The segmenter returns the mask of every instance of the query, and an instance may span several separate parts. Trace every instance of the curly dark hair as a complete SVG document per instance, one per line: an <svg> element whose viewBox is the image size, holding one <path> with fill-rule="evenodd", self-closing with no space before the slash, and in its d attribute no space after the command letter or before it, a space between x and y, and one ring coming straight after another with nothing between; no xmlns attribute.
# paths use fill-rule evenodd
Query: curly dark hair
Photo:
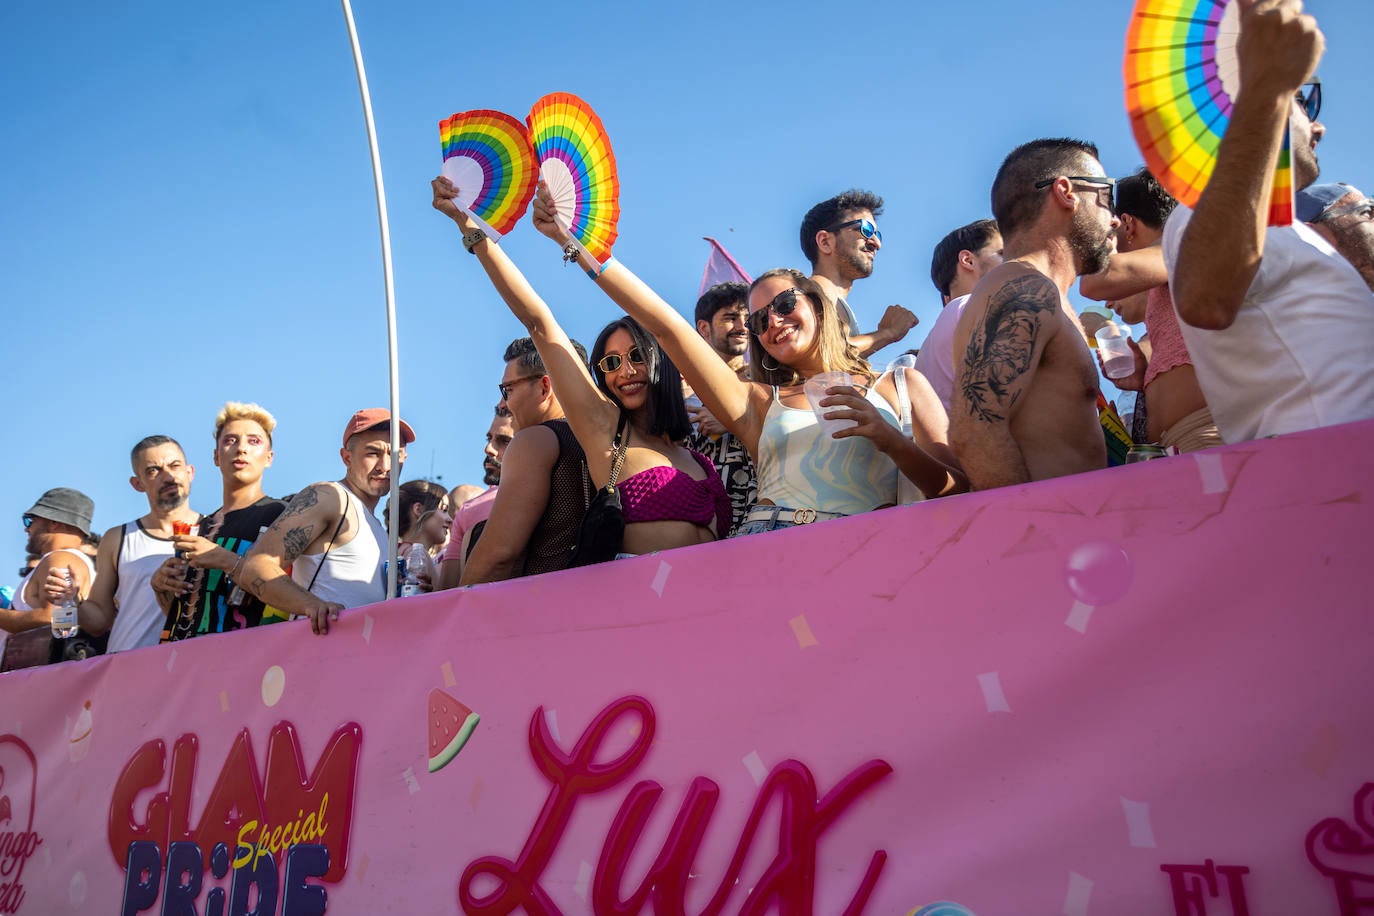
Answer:
<svg viewBox="0 0 1374 916"><path fill-rule="evenodd" d="M816 235L819 231L832 229L845 220L846 215L861 210L867 210L876 218L882 215L884 202L881 197L869 191L860 189L851 189L815 205L803 217L799 233L802 252L814 268L818 259Z"/></svg>

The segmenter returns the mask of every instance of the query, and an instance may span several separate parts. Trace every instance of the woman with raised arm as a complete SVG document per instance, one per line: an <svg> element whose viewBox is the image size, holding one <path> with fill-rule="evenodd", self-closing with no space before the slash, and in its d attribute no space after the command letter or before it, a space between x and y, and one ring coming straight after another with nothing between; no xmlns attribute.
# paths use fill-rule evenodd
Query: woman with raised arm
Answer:
<svg viewBox="0 0 1374 916"><path fill-rule="evenodd" d="M580 265L604 292L660 342L713 415L748 448L757 468L759 501L737 533L746 534L862 512L897 504L898 472L914 482L926 499L968 490L968 483L948 443L948 417L925 377L912 369L900 369L911 406L912 436L903 435L896 418L902 413L895 373L880 378L848 342L831 301L814 281L794 269L772 269L756 279L749 290L750 381L740 380L688 322L635 275L613 259L603 267L581 251L576 253ZM808 378L832 370L848 374L853 385L831 387L820 404L827 419L849 419L857 424L825 438L802 388ZM556 220L556 206L542 182L533 206L535 227L573 254L569 232Z"/></svg>
<svg viewBox="0 0 1374 916"><path fill-rule="evenodd" d="M478 259L498 293L527 330L540 355L576 439L585 452L589 476L598 488L605 486L612 474L613 445L623 424L626 447L617 482L626 522L622 554L640 554L711 541L728 534L732 512L724 487L708 459L677 444L691 431L681 392L681 375L656 342L633 318L622 318L604 327L590 353L590 374L552 313L497 243L488 239L472 218L453 202L459 191L446 177L433 180L433 207L453 219L463 231L464 246Z"/></svg>

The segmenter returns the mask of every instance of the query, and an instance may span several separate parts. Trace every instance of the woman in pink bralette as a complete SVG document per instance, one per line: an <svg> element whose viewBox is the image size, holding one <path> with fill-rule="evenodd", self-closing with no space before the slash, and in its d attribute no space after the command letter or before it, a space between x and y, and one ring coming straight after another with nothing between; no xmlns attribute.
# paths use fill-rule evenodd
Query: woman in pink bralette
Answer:
<svg viewBox="0 0 1374 916"><path fill-rule="evenodd" d="M729 499L709 459L678 444L691 430L681 392L681 375L652 336L632 318L620 318L603 329L590 353L590 368L583 364L551 311L499 245L483 236L474 220L452 202L458 189L444 177L433 180L433 207L453 219L472 242L468 250L475 255L509 308L526 328L541 357L573 433L584 451L591 480L598 488L605 485L611 474L613 443L622 413L627 417L628 448L617 480L626 522L622 554L640 554L712 541L728 534L731 516Z"/></svg>

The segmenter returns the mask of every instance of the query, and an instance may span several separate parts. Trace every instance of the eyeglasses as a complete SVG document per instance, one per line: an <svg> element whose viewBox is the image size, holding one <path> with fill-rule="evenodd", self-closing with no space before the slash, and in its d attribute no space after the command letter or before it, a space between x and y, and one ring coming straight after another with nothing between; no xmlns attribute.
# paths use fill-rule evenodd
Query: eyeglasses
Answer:
<svg viewBox="0 0 1374 916"><path fill-rule="evenodd" d="M597 367L604 373L614 372L621 368L624 360L619 354L610 353L604 356L596 363ZM632 346L627 355L629 362L635 365L644 365L646 361L641 351L637 346Z"/></svg>
<svg viewBox="0 0 1374 916"><path fill-rule="evenodd" d="M542 378L543 374L537 374L518 378L511 381L497 384L502 402L508 399L510 391L515 385L525 381Z"/></svg>
<svg viewBox="0 0 1374 916"><path fill-rule="evenodd" d="M1310 121L1316 121L1321 109L1322 95L1320 79L1314 76L1312 81L1303 85L1296 94L1296 99Z"/></svg>
<svg viewBox="0 0 1374 916"><path fill-rule="evenodd" d="M861 234L865 239L874 239L881 243L882 239L882 234L871 220L864 218L860 218L847 221L833 227L830 231L834 233L846 228L854 227L858 227Z"/></svg>
<svg viewBox="0 0 1374 916"><path fill-rule="evenodd" d="M781 317L789 315L796 309L799 297L805 293L795 287L783 291L776 296L765 306L751 313L748 318L748 327L751 333L757 337L765 333L771 321L769 314L771 312Z"/></svg>
<svg viewBox="0 0 1374 916"><path fill-rule="evenodd" d="M30 514L24 514L21 518L25 530L28 530L37 516Z"/></svg>
<svg viewBox="0 0 1374 916"><path fill-rule="evenodd" d="M1321 213L1316 219L1312 220L1313 223L1325 223L1352 214L1367 220L1374 216L1374 199L1366 198L1360 201L1338 207L1331 207Z"/></svg>
<svg viewBox="0 0 1374 916"><path fill-rule="evenodd" d="M1098 192L1100 200L1102 191L1107 191L1106 207L1113 208L1113 195L1116 184L1116 179L1103 176L1075 176L1067 175L1054 177L1038 181L1033 186L1035 190L1042 190L1051 186L1060 177L1066 178L1072 183L1086 184L1092 186Z"/></svg>

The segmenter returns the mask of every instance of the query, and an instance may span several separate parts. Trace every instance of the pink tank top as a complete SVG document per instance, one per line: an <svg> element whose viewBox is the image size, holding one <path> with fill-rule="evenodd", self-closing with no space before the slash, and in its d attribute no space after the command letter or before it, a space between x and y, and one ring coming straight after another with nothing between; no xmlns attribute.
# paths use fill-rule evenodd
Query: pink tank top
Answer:
<svg viewBox="0 0 1374 916"><path fill-rule="evenodd" d="M730 531L731 513L729 498L713 464L704 455L689 449L691 454L705 472L705 478L699 481L671 466L654 467L633 475L618 484L626 523L671 520L687 521L705 527L715 518L717 538L723 537Z"/></svg>
<svg viewBox="0 0 1374 916"><path fill-rule="evenodd" d="M1145 320L1152 347L1152 354L1143 383L1148 387L1159 374L1181 366L1191 366L1192 362L1184 341L1167 284L1162 284L1148 290Z"/></svg>

